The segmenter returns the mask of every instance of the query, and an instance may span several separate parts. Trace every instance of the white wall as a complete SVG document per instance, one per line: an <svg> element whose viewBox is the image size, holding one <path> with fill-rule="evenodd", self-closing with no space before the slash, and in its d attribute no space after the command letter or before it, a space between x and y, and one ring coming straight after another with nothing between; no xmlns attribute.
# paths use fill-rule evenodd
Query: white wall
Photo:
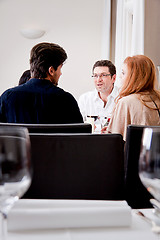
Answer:
<svg viewBox="0 0 160 240"><path fill-rule="evenodd" d="M91 69L95 61L101 59L102 53L103 19L105 0L24 0L0 0L0 81L0 94L5 90L13 86L16 86L22 73L29 68L29 56L31 48L36 44L43 41L56 43L62 46L66 51L68 55L68 59L62 70L63 74L60 79L59 86L72 93L77 99L84 92L94 88L93 82L91 78ZM40 28L46 30L46 34L38 39L27 39L22 36L19 31L25 27L31 27Z"/></svg>

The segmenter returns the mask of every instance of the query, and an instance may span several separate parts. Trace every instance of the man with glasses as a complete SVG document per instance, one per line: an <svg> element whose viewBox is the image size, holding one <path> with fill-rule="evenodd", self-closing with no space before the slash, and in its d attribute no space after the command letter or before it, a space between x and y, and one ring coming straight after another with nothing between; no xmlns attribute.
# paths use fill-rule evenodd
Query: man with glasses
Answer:
<svg viewBox="0 0 160 240"><path fill-rule="evenodd" d="M86 121L87 116L89 117L93 116L95 120L98 118L106 118L106 122L108 120L111 115L115 103L114 101L118 94L118 88L114 85L116 78L116 69L114 65L111 61L107 60L100 60L102 61L98 61L94 64L92 72L93 72L92 77L94 81L95 86L96 90L88 92L81 95L78 102L80 110L85 121Z"/></svg>

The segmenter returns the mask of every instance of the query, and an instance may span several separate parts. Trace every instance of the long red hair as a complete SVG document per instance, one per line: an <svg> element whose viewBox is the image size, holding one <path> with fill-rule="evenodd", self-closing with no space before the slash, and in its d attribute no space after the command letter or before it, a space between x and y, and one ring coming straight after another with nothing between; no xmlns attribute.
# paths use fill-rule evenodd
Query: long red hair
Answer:
<svg viewBox="0 0 160 240"><path fill-rule="evenodd" d="M153 96L158 97L160 101L160 95L158 91L156 90L156 86L158 86L158 84L156 76L156 71L155 66L151 59L146 56L142 55L136 55L132 57L128 57L124 60L124 64L126 64L128 69L128 73L119 94L118 100L125 96L135 93L139 93L141 97L141 95L146 96L150 94ZM142 99L141 99L144 104L146 105Z"/></svg>

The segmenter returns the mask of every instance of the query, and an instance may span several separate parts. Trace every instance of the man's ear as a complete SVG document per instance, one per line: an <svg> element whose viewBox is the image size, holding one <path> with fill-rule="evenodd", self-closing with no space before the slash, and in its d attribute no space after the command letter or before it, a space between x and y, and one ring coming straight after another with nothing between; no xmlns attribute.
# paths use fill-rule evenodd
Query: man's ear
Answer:
<svg viewBox="0 0 160 240"><path fill-rule="evenodd" d="M113 83L114 83L116 79L116 75L115 73L112 77L112 79Z"/></svg>
<svg viewBox="0 0 160 240"><path fill-rule="evenodd" d="M48 71L51 76L53 76L55 72L55 70L52 65L51 67L49 67Z"/></svg>

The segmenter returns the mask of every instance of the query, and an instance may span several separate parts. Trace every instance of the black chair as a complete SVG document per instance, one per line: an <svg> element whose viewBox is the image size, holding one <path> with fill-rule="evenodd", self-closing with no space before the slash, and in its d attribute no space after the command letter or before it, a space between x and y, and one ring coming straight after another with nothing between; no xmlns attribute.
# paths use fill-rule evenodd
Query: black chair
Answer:
<svg viewBox="0 0 160 240"><path fill-rule="evenodd" d="M141 182L138 172L139 168L138 166L139 162L139 158L141 146L141 141L144 127L150 127L154 128L154 126L131 125L130 124L127 128L127 134L125 146L125 173L126 171L125 180L125 185L126 199L129 205L133 208L151 208L152 206L149 200L154 197L146 190L146 189Z"/></svg>
<svg viewBox="0 0 160 240"><path fill-rule="evenodd" d="M0 123L0 126L18 126L25 127L28 129L29 133L91 133L92 129L92 128L91 124L87 123L82 123L64 124L30 124L12 123Z"/></svg>
<svg viewBox="0 0 160 240"><path fill-rule="evenodd" d="M31 185L29 189L26 193L23 198L46 199L80 199L103 200L120 200L124 199L124 143L121 135L117 134L95 135L97 134L30 134L32 153L33 177Z"/></svg>

